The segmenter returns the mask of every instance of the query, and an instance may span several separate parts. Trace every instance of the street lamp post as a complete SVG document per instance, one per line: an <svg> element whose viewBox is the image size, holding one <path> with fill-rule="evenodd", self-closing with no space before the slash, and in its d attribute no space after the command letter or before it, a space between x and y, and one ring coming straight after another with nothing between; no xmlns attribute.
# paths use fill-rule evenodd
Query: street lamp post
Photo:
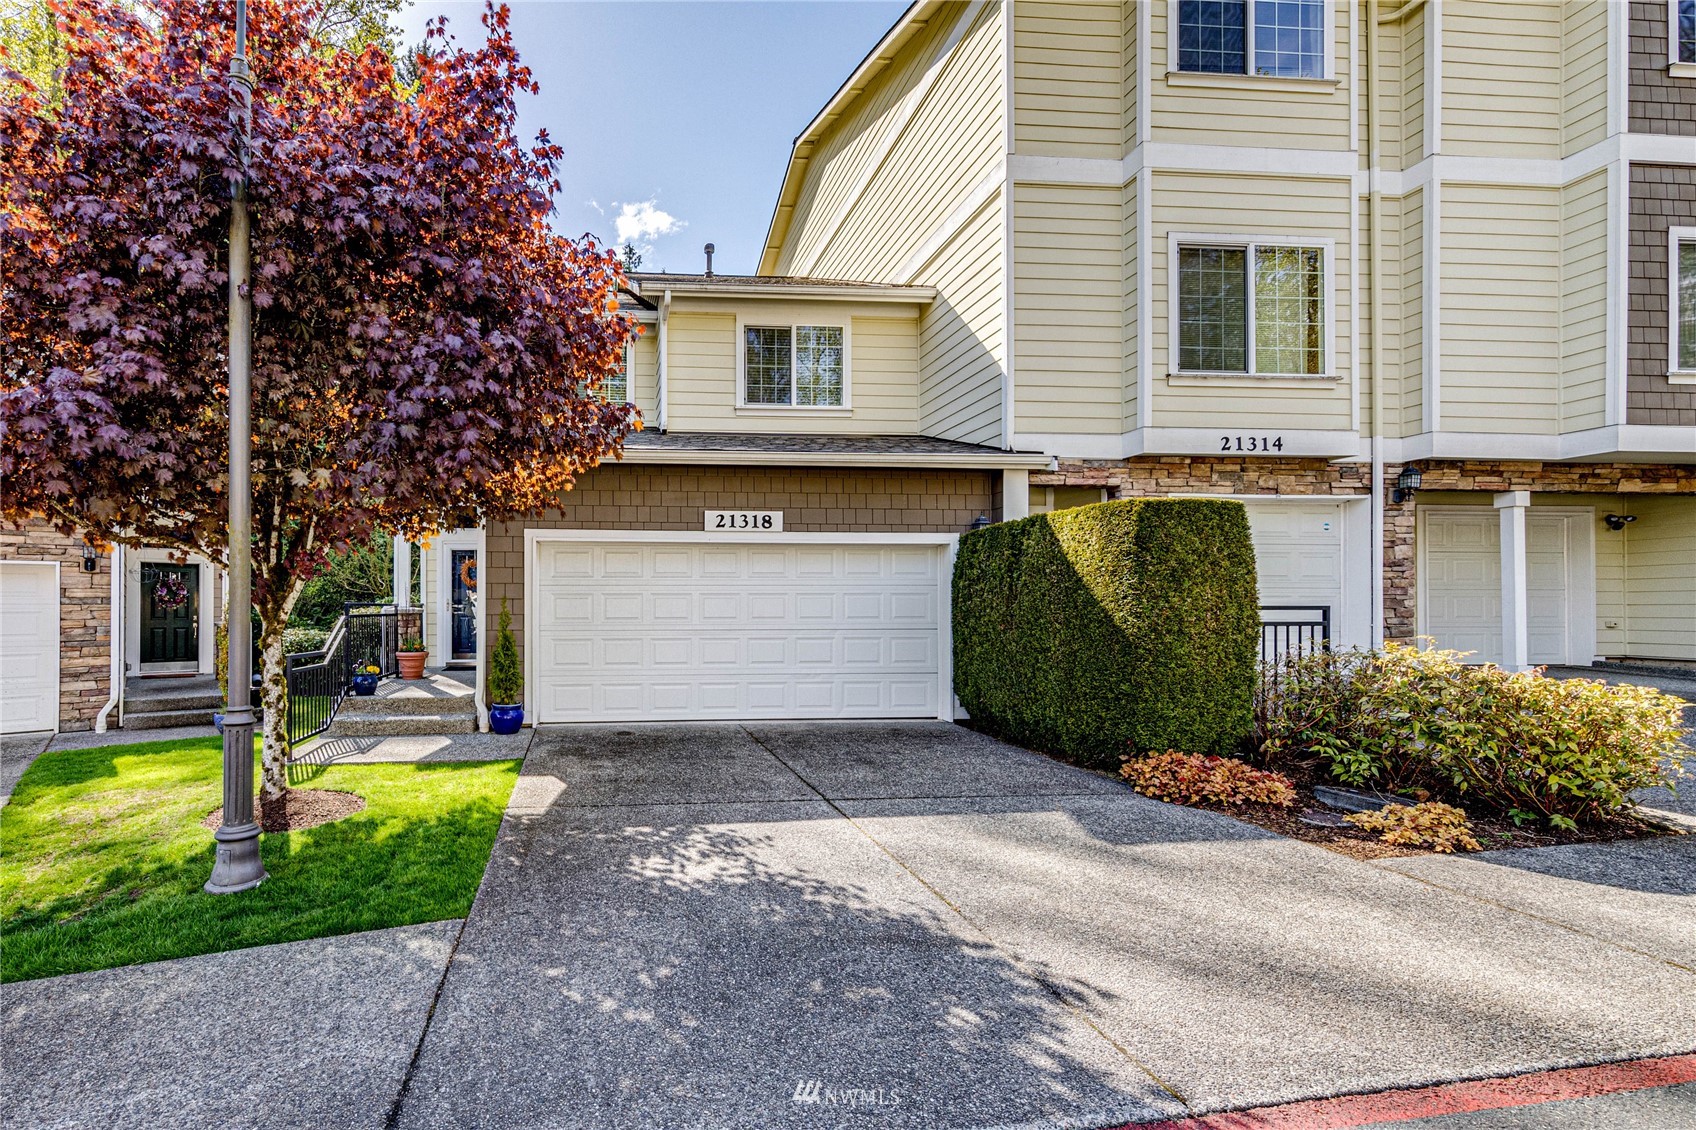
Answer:
<svg viewBox="0 0 1696 1130"><path fill-rule="evenodd" d="M230 72L238 103L236 154L240 174L233 185L229 245L229 455L227 708L223 730L223 817L215 834L216 856L212 875L203 888L213 894L233 893L257 887L267 876L259 850L260 829L254 819L251 593L251 505L250 450L251 443L250 226L247 204L248 147L251 128L251 77L246 58L246 0L236 0L236 44Z"/></svg>

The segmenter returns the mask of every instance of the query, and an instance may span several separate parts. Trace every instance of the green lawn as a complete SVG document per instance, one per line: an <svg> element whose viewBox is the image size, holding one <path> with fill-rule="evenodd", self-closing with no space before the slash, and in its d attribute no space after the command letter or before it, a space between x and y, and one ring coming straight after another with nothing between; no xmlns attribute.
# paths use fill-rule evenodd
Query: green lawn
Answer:
<svg viewBox="0 0 1696 1130"><path fill-rule="evenodd" d="M483 874L519 762L333 766L310 770L296 786L357 792L368 806L354 817L306 830L261 838L268 880L256 890L226 897L201 892L214 860L212 834L199 822L221 803L219 738L49 752L33 763L0 816L0 981L12 981L463 916L468 911Z"/></svg>

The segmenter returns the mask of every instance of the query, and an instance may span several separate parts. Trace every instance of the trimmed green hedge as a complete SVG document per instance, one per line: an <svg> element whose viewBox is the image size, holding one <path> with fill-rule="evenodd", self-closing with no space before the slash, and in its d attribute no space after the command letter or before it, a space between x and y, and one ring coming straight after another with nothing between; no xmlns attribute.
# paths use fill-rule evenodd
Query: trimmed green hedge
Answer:
<svg viewBox="0 0 1696 1130"><path fill-rule="evenodd" d="M978 727L1019 744L1110 768L1131 751L1235 752L1250 738L1259 638L1257 580L1246 512L1242 504L1228 500L1138 499L1101 503L989 526L961 537L953 584L954 674L956 693Z"/></svg>

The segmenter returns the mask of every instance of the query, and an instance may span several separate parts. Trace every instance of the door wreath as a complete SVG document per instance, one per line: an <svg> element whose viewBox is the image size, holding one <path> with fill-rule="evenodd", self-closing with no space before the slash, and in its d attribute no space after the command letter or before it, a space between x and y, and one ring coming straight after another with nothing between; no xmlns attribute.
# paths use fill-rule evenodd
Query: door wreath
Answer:
<svg viewBox="0 0 1696 1130"><path fill-rule="evenodd" d="M173 573L165 573L159 580L153 590L153 599L160 608L166 611L176 611L186 606L189 600L189 593L180 575Z"/></svg>
<svg viewBox="0 0 1696 1130"><path fill-rule="evenodd" d="M477 559L468 557L462 562L459 572L459 579L468 591L474 592L477 587Z"/></svg>

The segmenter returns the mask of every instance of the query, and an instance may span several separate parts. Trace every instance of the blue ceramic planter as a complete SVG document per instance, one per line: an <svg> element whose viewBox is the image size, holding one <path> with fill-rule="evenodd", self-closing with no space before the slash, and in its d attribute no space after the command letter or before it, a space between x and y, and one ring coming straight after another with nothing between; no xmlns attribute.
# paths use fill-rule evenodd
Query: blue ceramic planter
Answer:
<svg viewBox="0 0 1696 1130"><path fill-rule="evenodd" d="M217 732L221 734L223 733L225 714L221 712L215 712L212 716L213 720L213 724Z"/></svg>
<svg viewBox="0 0 1696 1130"><path fill-rule="evenodd" d="M523 708L521 704L514 705L494 705L489 708L489 722L491 731L497 734L509 735L515 734L520 730L523 720Z"/></svg>
<svg viewBox="0 0 1696 1130"><path fill-rule="evenodd" d="M377 675L363 674L357 674L352 677L352 687L356 695L363 697L373 696L376 692L379 679Z"/></svg>

